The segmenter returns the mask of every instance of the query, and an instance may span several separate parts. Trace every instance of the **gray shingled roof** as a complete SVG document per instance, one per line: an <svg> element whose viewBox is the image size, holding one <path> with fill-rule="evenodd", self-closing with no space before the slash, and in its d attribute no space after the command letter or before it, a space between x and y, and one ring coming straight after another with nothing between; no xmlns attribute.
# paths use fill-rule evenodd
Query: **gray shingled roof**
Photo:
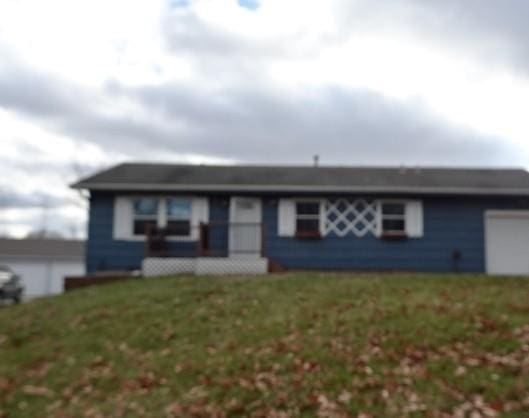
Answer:
<svg viewBox="0 0 529 418"><path fill-rule="evenodd" d="M83 260L85 252L85 245L84 241L76 240L44 239L2 239L0 241L0 258L18 257L39 258L72 259Z"/></svg>
<svg viewBox="0 0 529 418"><path fill-rule="evenodd" d="M411 193L447 194L522 195L529 195L529 173L522 169L423 168L396 167L390 168L375 167L285 166L224 166L127 163L112 168L85 179L73 185L74 188L97 190L136 191L183 191L196 192L200 191L263 192L328 192Z"/></svg>

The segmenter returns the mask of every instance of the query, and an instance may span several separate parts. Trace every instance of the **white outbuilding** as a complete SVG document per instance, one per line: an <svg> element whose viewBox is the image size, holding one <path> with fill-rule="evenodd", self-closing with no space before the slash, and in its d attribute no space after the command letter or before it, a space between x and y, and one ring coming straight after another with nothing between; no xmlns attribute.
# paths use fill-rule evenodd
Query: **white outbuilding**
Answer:
<svg viewBox="0 0 529 418"><path fill-rule="evenodd" d="M24 297L31 298L63 293L64 277L84 275L85 269L84 261L85 247L84 241L74 240L49 239L0 239L0 265L6 265L21 277L25 288Z"/></svg>

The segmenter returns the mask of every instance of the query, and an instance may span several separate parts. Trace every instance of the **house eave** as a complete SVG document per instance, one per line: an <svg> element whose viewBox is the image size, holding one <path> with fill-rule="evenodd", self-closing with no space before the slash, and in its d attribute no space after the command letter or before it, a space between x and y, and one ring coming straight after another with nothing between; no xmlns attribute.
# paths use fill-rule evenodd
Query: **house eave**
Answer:
<svg viewBox="0 0 529 418"><path fill-rule="evenodd" d="M470 195L493 196L529 196L529 189L511 188L494 189L488 188L435 187L415 187L411 186L405 187L371 186L333 186L293 185L254 185L220 184L216 185L206 184L155 184L107 183L87 183L81 182L71 185L75 189L85 189L95 191L138 192L158 191L177 192L210 192L214 193L225 192L266 193L321 193L325 194L346 193L401 194L446 195Z"/></svg>
<svg viewBox="0 0 529 418"><path fill-rule="evenodd" d="M5 259L10 258L8 259L27 260L48 260L70 262L84 262L86 256L82 255L77 256L73 255L61 255L39 254L18 254L0 253L0 259Z"/></svg>

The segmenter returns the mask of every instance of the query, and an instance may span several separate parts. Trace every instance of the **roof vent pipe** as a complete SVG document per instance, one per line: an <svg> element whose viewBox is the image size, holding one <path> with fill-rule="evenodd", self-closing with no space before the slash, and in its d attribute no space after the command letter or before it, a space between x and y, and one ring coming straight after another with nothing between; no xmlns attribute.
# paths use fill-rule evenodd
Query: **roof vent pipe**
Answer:
<svg viewBox="0 0 529 418"><path fill-rule="evenodd" d="M318 167L319 165L319 155L315 154L317 155L314 155L313 160L314 167Z"/></svg>

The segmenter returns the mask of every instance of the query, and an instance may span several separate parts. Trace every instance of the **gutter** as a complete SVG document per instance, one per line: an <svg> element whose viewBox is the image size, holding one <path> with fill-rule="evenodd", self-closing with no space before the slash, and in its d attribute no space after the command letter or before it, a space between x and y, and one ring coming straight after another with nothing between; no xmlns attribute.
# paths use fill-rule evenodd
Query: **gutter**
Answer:
<svg viewBox="0 0 529 418"><path fill-rule="evenodd" d="M74 262L76 261L84 263L85 259L84 260L84 255L79 256L61 255L50 255L28 254L14 254L0 253L0 260L4 260L15 259L19 260L23 259L28 260L38 260L61 261L70 261Z"/></svg>
<svg viewBox="0 0 529 418"><path fill-rule="evenodd" d="M288 185L245 185L227 184L221 185L199 184L195 185L175 184L101 183L80 182L69 186L75 189L85 189L97 191L129 191L134 192L143 191L200 192L264 192L268 193L281 192L296 193L296 192L319 193L370 193L381 194L385 193L412 194L421 194L468 195L505 196L529 196L529 188L506 188L498 189L484 188L436 187L411 187L363 186L310 186Z"/></svg>

